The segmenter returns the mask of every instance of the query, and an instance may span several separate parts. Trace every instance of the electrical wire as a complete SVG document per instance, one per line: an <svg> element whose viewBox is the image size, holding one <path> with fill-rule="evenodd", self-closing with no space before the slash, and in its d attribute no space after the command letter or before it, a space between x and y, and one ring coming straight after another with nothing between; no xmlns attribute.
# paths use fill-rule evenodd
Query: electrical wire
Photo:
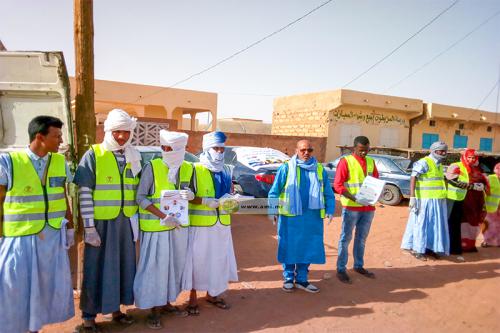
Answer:
<svg viewBox="0 0 500 333"><path fill-rule="evenodd" d="M499 10L485 20L459 39L450 45L445 49L431 59L403 78L390 86L383 91L384 94L390 90L397 86L423 69L432 63L440 57L449 51L463 41L490 21L498 15L500 14L500 10Z"/></svg>
<svg viewBox="0 0 500 333"><path fill-rule="evenodd" d="M367 69L345 84L342 88L346 88L347 87L372 70L374 68L387 59L391 56L412 39L415 37L428 27L449 10L457 4L461 0L455 0L453 3L442 11L436 16L408 38L391 51L386 55L372 65Z"/></svg>
<svg viewBox="0 0 500 333"><path fill-rule="evenodd" d="M254 42L234 53L211 65L200 71L190 75L183 79L182 79L167 87L163 87L149 94L144 96L140 96L134 103L146 97L150 97L166 89L173 88L192 79L193 78L201 75L213 69L230 60L253 47L263 42L268 39L292 26L320 9L333 1L334 0L327 0L298 18L258 40Z"/></svg>

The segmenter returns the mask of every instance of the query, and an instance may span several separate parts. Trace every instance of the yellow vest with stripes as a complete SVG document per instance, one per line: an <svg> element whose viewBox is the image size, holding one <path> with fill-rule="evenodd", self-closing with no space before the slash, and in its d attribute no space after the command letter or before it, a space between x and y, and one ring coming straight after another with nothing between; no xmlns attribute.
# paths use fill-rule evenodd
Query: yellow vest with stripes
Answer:
<svg viewBox="0 0 500 333"><path fill-rule="evenodd" d="M66 166L64 156L57 153L49 153L45 174L45 180L43 185L34 167L30 158L25 151L8 153L12 162L12 185L11 189L7 191L3 207L3 227L4 235L9 237L24 236L40 233L47 223L52 227L60 230L62 221L66 213L67 208L65 195L66 171Z"/></svg>
<svg viewBox="0 0 500 333"><path fill-rule="evenodd" d="M418 176L416 180L415 189L415 194L416 198L429 199L443 199L447 198L447 193L446 184L444 180L443 168L442 165L437 166L433 159L428 156L423 158L427 163L429 170L424 174Z"/></svg>
<svg viewBox="0 0 500 333"><path fill-rule="evenodd" d="M353 155L349 155L344 158L347 163L349 173L349 177L348 181L344 184L347 191L354 196L358 193L364 180L366 177L360 164ZM342 206L347 207L363 207L363 206L341 195L341 202ZM374 161L371 157L365 156L366 161L367 175L373 176L374 166Z"/></svg>
<svg viewBox="0 0 500 333"><path fill-rule="evenodd" d="M464 189L456 187L449 183L448 182L447 194L447 198L452 200L459 201L463 201L465 198L468 189ZM469 184L469 178L467 170L463 164L462 162L455 162L457 163L453 163L449 166L456 165L458 165L460 170L460 174L458 178L459 181Z"/></svg>
<svg viewBox="0 0 500 333"><path fill-rule="evenodd" d="M176 189L176 184L171 183L168 179L168 175L169 169L162 159L158 158L151 161L154 180L154 187L155 191L152 195L147 197L154 205L156 208L160 209L161 193L164 190L179 190L188 187L193 173L193 167L191 163L184 161L179 169L179 185ZM158 232L171 230L175 227L168 227L160 224L160 220L157 216L146 210L139 207L140 230L148 232Z"/></svg>
<svg viewBox="0 0 500 333"><path fill-rule="evenodd" d="M290 205L289 198L287 193L287 189L293 181L290 176L290 168L288 168L287 177L285 185L280 195L279 200L280 204L278 210L280 215L287 216L295 216L290 214L288 209ZM317 163L317 167L316 171L319 182L320 183L321 195L324 196L323 175L323 166L321 163ZM296 167L297 182L300 186L300 179L301 175L299 166ZM320 214L321 218L325 218L325 209L320 209Z"/></svg>
<svg viewBox="0 0 500 333"><path fill-rule="evenodd" d="M101 144L96 144L91 147L95 153L96 171L96 184L93 192L94 210L94 218L98 220L108 220L115 219L122 209L125 217L130 217L136 213L138 209L135 199L137 186L140 178L134 177L131 168L130 163L127 163L122 173L120 173L117 161L113 153L104 149Z"/></svg>
<svg viewBox="0 0 500 333"><path fill-rule="evenodd" d="M215 225L219 220L221 224L228 226L231 224L230 214L222 214L219 208L214 209L202 204L195 204L189 203L189 210L190 226L201 227L209 227ZM194 163L195 174L197 187L195 197L206 198L215 198L215 191L214 182L210 170L199 163Z"/></svg>
<svg viewBox="0 0 500 333"><path fill-rule="evenodd" d="M500 182L497 175L493 174L488 176L489 183L490 187L490 195L486 195L485 197L485 201L486 211L489 213L495 213L498 209L498 208L500 201Z"/></svg>

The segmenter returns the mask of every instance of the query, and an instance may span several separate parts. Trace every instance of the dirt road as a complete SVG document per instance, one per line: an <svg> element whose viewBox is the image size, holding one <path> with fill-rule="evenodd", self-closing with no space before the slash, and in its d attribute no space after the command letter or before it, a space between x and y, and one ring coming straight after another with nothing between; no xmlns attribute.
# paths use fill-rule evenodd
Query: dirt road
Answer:
<svg viewBox="0 0 500 333"><path fill-rule="evenodd" d="M322 291L318 294L310 294L300 291L288 294L281 290L281 268L275 259L276 245L275 228L267 218L260 216L239 216L233 219L233 234L238 264L240 282L231 284L226 296L232 307L229 311L217 309L201 300L201 315L197 317L178 318L167 316L162 319L164 329L158 332L237 332L260 331L331 332L500 332L500 248L480 249L479 253L465 255L465 262L460 262L454 257L437 261L420 262L399 248L408 214L407 206L391 207L378 207L366 247L365 267L377 274L376 280L369 280L349 270L354 281L353 285L344 285L336 279L334 270L337 257L337 245L341 223L338 210L334 222L326 227L325 242L327 261L326 265L315 265L311 267L310 278ZM119 327L109 322L102 325L110 332L153 332L145 327L146 312L128 306L127 311L136 317L137 323L129 327ZM65 323L46 327L43 332L71 332L81 319L76 317ZM184 305L188 294L183 292L177 304ZM353 264L351 251L348 266ZM109 319L98 317L102 322Z"/></svg>

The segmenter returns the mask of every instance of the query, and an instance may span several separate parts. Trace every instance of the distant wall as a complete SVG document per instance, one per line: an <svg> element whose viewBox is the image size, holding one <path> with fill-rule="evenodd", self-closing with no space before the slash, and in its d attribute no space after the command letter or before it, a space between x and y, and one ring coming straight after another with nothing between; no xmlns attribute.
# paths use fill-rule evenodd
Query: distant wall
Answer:
<svg viewBox="0 0 500 333"><path fill-rule="evenodd" d="M295 153L296 142L302 139L308 139L311 143L314 150L314 155L320 162L324 162L326 154L326 137L285 136L283 135L264 135L252 134L230 133L226 133L228 139L226 144L232 146L249 146L273 148L281 151L291 156ZM192 153L199 153L202 149L202 136L209 132L181 130L177 129L177 131L186 132L189 136L187 150ZM139 118L138 121L143 122L150 122L159 124L164 123L171 129L176 130L177 124L176 120L171 120L148 118ZM96 130L96 142L102 142L104 136L103 125L99 123Z"/></svg>

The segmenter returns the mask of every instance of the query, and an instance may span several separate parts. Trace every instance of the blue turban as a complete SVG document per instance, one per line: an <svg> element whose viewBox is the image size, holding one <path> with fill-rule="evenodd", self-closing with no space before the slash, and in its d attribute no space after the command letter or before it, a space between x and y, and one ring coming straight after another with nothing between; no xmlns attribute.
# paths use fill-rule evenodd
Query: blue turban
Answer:
<svg viewBox="0 0 500 333"><path fill-rule="evenodd" d="M202 144L204 152L210 148L217 147L224 147L225 143L227 139L226 135L223 132L217 131L209 133L208 133L203 136L203 140Z"/></svg>

